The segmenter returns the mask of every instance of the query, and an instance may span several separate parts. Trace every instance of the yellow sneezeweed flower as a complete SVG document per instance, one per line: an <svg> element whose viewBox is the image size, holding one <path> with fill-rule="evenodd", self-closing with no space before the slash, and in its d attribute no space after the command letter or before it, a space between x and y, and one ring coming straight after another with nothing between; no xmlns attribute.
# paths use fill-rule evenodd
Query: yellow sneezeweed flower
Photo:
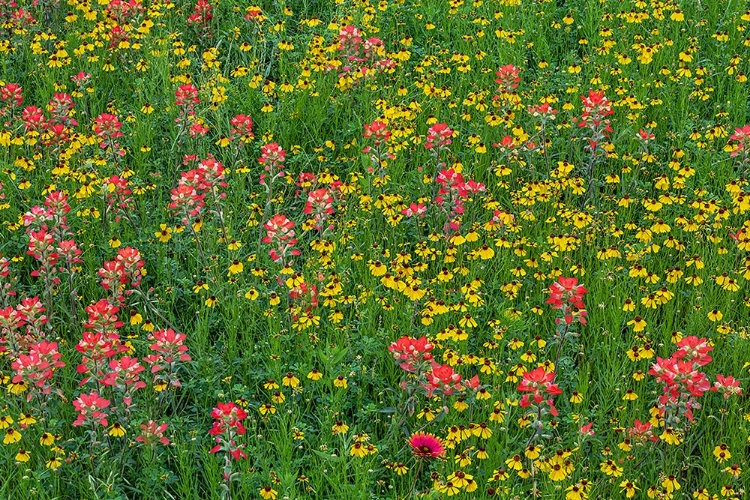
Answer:
<svg viewBox="0 0 750 500"><path fill-rule="evenodd" d="M5 416L0 417L0 429L6 429L15 422L14 421L10 416L5 415Z"/></svg>
<svg viewBox="0 0 750 500"><path fill-rule="evenodd" d="M237 274L242 273L244 269L243 263L239 260L235 259L229 267L228 269L227 276L231 276Z"/></svg>
<svg viewBox="0 0 750 500"><path fill-rule="evenodd" d="M337 421L332 427L332 432L334 435L337 434L344 434L349 430L349 426L342 421Z"/></svg>
<svg viewBox="0 0 750 500"><path fill-rule="evenodd" d="M18 432L14 427L9 427L6 431L3 440L3 444L13 444L21 440L22 436L20 432Z"/></svg>
<svg viewBox="0 0 750 500"><path fill-rule="evenodd" d="M126 432L126 430L119 422L115 422L112 426L110 426L108 434L111 436L116 437L121 437L125 436Z"/></svg>
<svg viewBox="0 0 750 500"><path fill-rule="evenodd" d="M713 453L718 463L722 463L730 459L732 455L729 451L728 446L723 443L714 448Z"/></svg>
<svg viewBox="0 0 750 500"><path fill-rule="evenodd" d="M623 474L623 468L618 466L613 460L608 460L601 463L599 469L607 475L617 477Z"/></svg>
<svg viewBox="0 0 750 500"><path fill-rule="evenodd" d="M27 426L35 424L38 421L30 414L21 414L18 422L23 426Z"/></svg>
<svg viewBox="0 0 750 500"><path fill-rule="evenodd" d="M131 326L135 326L139 324L143 321L143 317L142 316L139 312L134 309L131 309L129 315L130 313L130 321L129 321Z"/></svg>
<svg viewBox="0 0 750 500"><path fill-rule="evenodd" d="M40 437L39 441L41 445L47 446L51 446L54 444L55 440L55 436L52 434L48 432L44 432Z"/></svg>
<svg viewBox="0 0 750 500"><path fill-rule="evenodd" d="M287 372L282 379L282 385L286 387L290 387L295 388L300 385L300 380L291 372Z"/></svg>
<svg viewBox="0 0 750 500"><path fill-rule="evenodd" d="M409 469L405 464L401 463L397 463L392 466L393 470L395 471L397 475L401 476L406 474L407 473Z"/></svg>
<svg viewBox="0 0 750 500"><path fill-rule="evenodd" d="M647 324L645 320L638 314L634 319L627 322L627 326L633 326L634 332L638 333L642 331L646 328Z"/></svg>
<svg viewBox="0 0 750 500"><path fill-rule="evenodd" d="M674 475L669 475L662 481L661 486L670 493L672 493L677 490L681 489L681 486Z"/></svg>
<svg viewBox="0 0 750 500"><path fill-rule="evenodd" d="M626 498L632 498L636 495L636 491L640 489L636 486L635 481L624 480L619 484L621 491L625 493Z"/></svg>
<svg viewBox="0 0 750 500"><path fill-rule="evenodd" d="M266 486L264 487L259 489L259 493L263 500L276 500L277 496L277 491L275 490L270 486Z"/></svg>

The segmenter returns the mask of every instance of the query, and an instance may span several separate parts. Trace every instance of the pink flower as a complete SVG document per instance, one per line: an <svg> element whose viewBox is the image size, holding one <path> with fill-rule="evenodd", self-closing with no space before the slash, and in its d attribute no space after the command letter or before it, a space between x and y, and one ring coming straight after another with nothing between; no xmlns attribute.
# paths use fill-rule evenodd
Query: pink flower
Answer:
<svg viewBox="0 0 750 500"><path fill-rule="evenodd" d="M458 390L462 390L461 382L462 376L454 371L450 365L442 365L437 363L433 363L432 371L428 375L428 384L425 388L427 393L427 397L432 397L434 391L439 390L442 394L449 395Z"/></svg>
<svg viewBox="0 0 750 500"><path fill-rule="evenodd" d="M411 435L408 441L413 453L417 459L428 459L440 458L445 452L445 448L441 440L432 434L420 432Z"/></svg>
<svg viewBox="0 0 750 500"><path fill-rule="evenodd" d="M96 118L93 128L94 133L101 138L105 139L112 138L122 137L123 133L120 131L122 124L116 116L115 114L103 113Z"/></svg>
<svg viewBox="0 0 750 500"><path fill-rule="evenodd" d="M258 159L258 163L265 166L265 170L269 171L273 168L283 168L286 152L278 143L274 142L272 143L263 145L261 149L261 155Z"/></svg>

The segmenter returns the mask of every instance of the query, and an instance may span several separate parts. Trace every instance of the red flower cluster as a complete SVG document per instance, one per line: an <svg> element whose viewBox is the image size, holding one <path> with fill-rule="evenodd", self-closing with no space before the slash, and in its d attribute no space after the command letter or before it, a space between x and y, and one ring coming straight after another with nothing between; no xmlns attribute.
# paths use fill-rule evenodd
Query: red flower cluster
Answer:
<svg viewBox="0 0 750 500"><path fill-rule="evenodd" d="M664 359L659 357L649 370L649 374L655 376L663 386L663 393L658 400L658 407L661 415L670 426L677 427L682 424L681 420L683 416L689 421L693 420L693 410L701 407L698 399L709 391L722 391L727 398L733 394L741 394L739 382L732 377L717 376L716 384L712 385L707 375L699 370L713 360L709 354L713 349L705 338L691 336L683 339L677 343L678 350L674 352L670 358Z"/></svg>
<svg viewBox="0 0 750 500"><path fill-rule="evenodd" d="M498 78L494 81L499 85L498 91L507 93L515 90L521 81L519 74L521 69L511 64L510 64L499 67L501 68L495 73Z"/></svg>
<svg viewBox="0 0 750 500"><path fill-rule="evenodd" d="M17 356L22 352L30 349L32 345L45 338L44 326L50 319L42 313L46 311L38 297L30 298L26 297L15 307L9 306L0 310L0 353L9 351L12 356Z"/></svg>
<svg viewBox="0 0 750 500"><path fill-rule="evenodd" d="M404 336L391 344L388 349L403 370L416 375L416 381L413 385L406 381L401 382L401 387L407 390L421 389L429 399L436 393L447 396L464 389L462 382L462 376L454 371L450 365L444 365L435 361L431 352L434 347L424 336L417 339ZM478 388L478 378L476 382Z"/></svg>
<svg viewBox="0 0 750 500"><path fill-rule="evenodd" d="M550 414L554 416L558 415L557 409L553 405L552 397L562 394L562 390L554 383L555 376L555 372L548 372L542 367L523 373L523 378L517 387L518 391L532 393L523 395L520 402L521 408L526 408L533 404L539 404L544 403L548 405Z"/></svg>
<svg viewBox="0 0 750 500"><path fill-rule="evenodd" d="M400 368L414 374L417 370L417 366L427 362L432 363L434 358L430 352L434 348L433 344L429 342L425 336L415 339L407 336L403 336L389 346L388 349L393 355L395 360L399 362Z"/></svg>
<svg viewBox="0 0 750 500"><path fill-rule="evenodd" d="M154 376L154 385L157 391L162 390L168 385L174 387L181 387L181 383L177 375L177 366L178 362L188 362L192 360L191 356L187 354L188 346L184 345L186 338L185 334L175 332L170 328L155 331L148 337L154 341L149 347L153 353L144 357L142 360L151 366L151 372Z"/></svg>
<svg viewBox="0 0 750 500"><path fill-rule="evenodd" d="M207 158L199 161L197 168L182 172L177 188L171 190L171 202L168 207L174 211L174 215L180 218L181 224L187 226L198 222L206 206L206 198L210 195L209 200L213 200L214 212L221 214L221 209L217 201L224 198L227 194L220 190L227 186L223 164L214 158L210 156ZM198 159L194 156L186 157L186 163Z"/></svg>
<svg viewBox="0 0 750 500"><path fill-rule="evenodd" d="M234 459L247 458L247 454L243 451L244 445L237 445L234 439L236 435L244 435L247 431L241 422L247 417L247 413L233 402L226 403L218 403L216 408L212 410L211 415L215 420L209 432L210 435L215 436L216 445L210 450L210 453L216 453L220 451L226 451Z"/></svg>
<svg viewBox="0 0 750 500"><path fill-rule="evenodd" d="M95 391L88 394L81 394L77 399L72 402L78 414L77 419L73 422L72 426L80 426L87 424L106 426L108 425L108 415L105 409L110 406L110 401L101 397Z"/></svg>
<svg viewBox="0 0 750 500"><path fill-rule="evenodd" d="M187 24L195 28L200 32L201 36L210 37L210 33L209 29L210 23L213 18L213 9L209 1L210 0L198 0L194 7L193 13L187 18Z"/></svg>
<svg viewBox="0 0 750 500"><path fill-rule="evenodd" d="M195 114L195 105L199 104L200 100L198 94L198 89L192 84L184 84L179 86L175 93L175 97L176 99L175 104L179 109L181 116L174 120L178 123Z"/></svg>
<svg viewBox="0 0 750 500"><path fill-rule="evenodd" d="M385 146L390 139L392 134L387 128L387 124L375 119L372 123L364 125L363 139L373 139L372 146L364 146L362 152L370 157L371 165L368 170L372 173L376 168L381 175L388 161L394 159L395 155L388 150Z"/></svg>
<svg viewBox="0 0 750 500"><path fill-rule="evenodd" d="M353 25L342 27L339 33L339 45L338 49L342 58L342 63L340 77L351 75L358 79L366 77L378 72L382 72L395 67L395 61L385 56L385 44L379 37L372 37L364 40L361 31Z"/></svg>
<svg viewBox="0 0 750 500"><path fill-rule="evenodd" d="M592 154L601 147L601 143L612 131L608 117L614 113L611 103L605 96L603 92L597 92L590 88L588 96L580 96L584 109L582 115L578 121L578 128L590 128L590 135L587 148Z"/></svg>
<svg viewBox="0 0 750 500"><path fill-rule="evenodd" d="M733 134L728 139L735 142L734 148L730 154L731 158L742 155L747 156L750 152L750 124L740 128L736 128Z"/></svg>
<svg viewBox="0 0 750 500"><path fill-rule="evenodd" d="M132 288L139 287L145 271L142 269L145 265L139 250L132 247L127 247L119 250L116 258L111 261L105 261L102 268L100 268L97 274L101 279L100 284L106 290L111 292L113 302L124 302L125 296L133 293Z"/></svg>
<svg viewBox="0 0 750 500"><path fill-rule="evenodd" d="M431 126L428 130L425 144L425 148L429 150L441 150L446 149L452 142L453 130L445 123L438 123Z"/></svg>
<svg viewBox="0 0 750 500"><path fill-rule="evenodd" d="M260 184L266 186L269 190L271 185L277 178L281 178L285 175L284 168L284 164L286 152L278 143L274 142L268 144L264 144L261 149L261 155L258 159L258 163L264 166L264 170L269 174L260 174Z"/></svg>
<svg viewBox="0 0 750 500"><path fill-rule="evenodd" d="M300 251L292 248L296 243L294 227L295 223L291 221L281 214L277 214L264 224L267 233L261 242L269 244L273 244L276 247L269 251L269 256L276 262L286 263L285 260L288 255L295 256L300 255Z"/></svg>
<svg viewBox="0 0 750 500"><path fill-rule="evenodd" d="M252 117L244 114L235 115L230 121L232 138L233 139L238 136L242 144L249 143L254 138Z"/></svg>
<svg viewBox="0 0 750 500"><path fill-rule="evenodd" d="M40 342L32 345L29 349L28 354L21 354L12 362L11 367L16 372L12 380L13 384L28 383L32 384L41 390L42 394L49 395L52 389L49 383L57 369L62 368L67 365L61 360L62 355L58 350L58 343L44 340ZM27 396L27 400L31 401L32 395L31 391Z"/></svg>
<svg viewBox="0 0 750 500"><path fill-rule="evenodd" d="M113 212L115 222L119 222L121 218L121 214L128 215L133 209L133 204L132 191L129 187L127 179L117 175L112 175L106 182L106 186L105 195L107 203L107 210L105 213Z"/></svg>
<svg viewBox="0 0 750 500"><path fill-rule="evenodd" d="M124 135L121 131L122 124L119 120L116 115L108 113L103 113L96 118L93 128L94 133L99 137L101 141L99 145L101 149L105 149L110 148L117 155L124 156L125 152L115 140Z"/></svg>
<svg viewBox="0 0 750 500"><path fill-rule="evenodd" d="M454 369L449 365L434 363L431 371L427 373L428 384L424 387L427 397L431 398L436 391L447 396L463 389L461 384L462 376L454 371Z"/></svg>
<svg viewBox="0 0 750 500"><path fill-rule="evenodd" d="M387 128L387 124L379 120L372 121L372 123L364 125L363 139L373 139L373 143L375 146L379 146L389 141L392 134ZM365 153L369 153L369 148L366 148Z"/></svg>
<svg viewBox="0 0 750 500"><path fill-rule="evenodd" d="M157 442L165 446L170 444L170 440L164 436L164 432L169 428L167 423L159 424L152 420L150 420L146 423L141 425L142 430L141 435L137 436L135 440L145 445L155 445Z"/></svg>
<svg viewBox="0 0 750 500"><path fill-rule="evenodd" d="M335 199L330 190L326 188L320 188L309 192L303 212L304 214L313 216L313 220L315 224L315 229L322 230L325 222L329 216L334 214L334 209L333 204ZM328 228L333 228L332 223Z"/></svg>
<svg viewBox="0 0 750 500"><path fill-rule="evenodd" d="M145 9L140 0L112 0L105 9L109 15L121 25L128 23L132 26L138 25L141 17L144 13Z"/></svg>
<svg viewBox="0 0 750 500"><path fill-rule="evenodd" d="M546 302L554 309L561 310L563 318L568 325L576 321L586 325L586 312L583 298L587 290L583 285L579 285L575 277L570 278L560 277L557 282L553 283L550 287L550 296ZM560 324L560 318L556 318L556 323Z"/></svg>

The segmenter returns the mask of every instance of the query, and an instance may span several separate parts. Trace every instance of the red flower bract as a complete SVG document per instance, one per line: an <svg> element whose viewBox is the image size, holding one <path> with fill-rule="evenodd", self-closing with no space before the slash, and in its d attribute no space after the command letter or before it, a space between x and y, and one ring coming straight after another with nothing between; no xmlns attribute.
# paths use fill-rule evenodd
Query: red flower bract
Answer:
<svg viewBox="0 0 750 500"><path fill-rule="evenodd" d="M411 435L408 441L412 449L412 451L417 458L440 458L445 452L445 448L441 440L432 434L419 432Z"/></svg>

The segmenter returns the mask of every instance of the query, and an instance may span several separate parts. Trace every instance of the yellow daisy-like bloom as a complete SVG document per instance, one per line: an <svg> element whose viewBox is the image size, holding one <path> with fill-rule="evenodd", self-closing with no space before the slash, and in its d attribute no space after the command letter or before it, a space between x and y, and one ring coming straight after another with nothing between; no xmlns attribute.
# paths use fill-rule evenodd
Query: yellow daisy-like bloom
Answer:
<svg viewBox="0 0 750 500"><path fill-rule="evenodd" d="M22 449L21 448L15 456L15 460L19 462L28 462L30 459L30 454L31 453L26 450Z"/></svg>
<svg viewBox="0 0 750 500"><path fill-rule="evenodd" d="M282 379L282 385L286 387L290 387L294 388L300 385L300 380L291 372L287 372L285 376Z"/></svg>
<svg viewBox="0 0 750 500"><path fill-rule="evenodd" d="M237 274L242 273L244 269L242 262L238 260L234 260L230 266L229 265L227 276L231 276Z"/></svg>
<svg viewBox="0 0 750 500"><path fill-rule="evenodd" d="M398 476L404 475L408 472L409 468L404 464L402 463L398 463L393 466L393 469L396 473Z"/></svg>
<svg viewBox="0 0 750 500"><path fill-rule="evenodd" d="M133 326L140 324L143 320L143 319L142 315L135 310L130 310L130 325Z"/></svg>
<svg viewBox="0 0 750 500"><path fill-rule="evenodd" d="M718 310L714 309L714 310L708 312L708 319L713 322L721 321L722 317L723 319L723 314Z"/></svg>
<svg viewBox="0 0 750 500"><path fill-rule="evenodd" d="M351 445L350 451L350 455L359 458L361 458L368 455L368 450L366 444L361 442L356 442Z"/></svg>
<svg viewBox="0 0 750 500"><path fill-rule="evenodd" d="M369 266L370 271L373 276L378 277L385 275L387 271L387 267L379 261L370 261Z"/></svg>
<svg viewBox="0 0 750 500"><path fill-rule="evenodd" d="M23 426L27 426L35 424L38 421L30 414L21 414L19 418L19 423Z"/></svg>
<svg viewBox="0 0 750 500"><path fill-rule="evenodd" d="M342 421L337 421L332 427L332 433L335 434L344 434L348 431L349 427L347 424Z"/></svg>
<svg viewBox="0 0 750 500"><path fill-rule="evenodd" d="M620 483L620 487L622 492L626 493L626 498L632 498L635 496L636 492L639 488L636 485L634 481L625 480Z"/></svg>
<svg viewBox="0 0 750 500"><path fill-rule="evenodd" d="M601 463L600 466L600 470L606 474L610 476L618 477L618 476L622 475L623 469L616 464L613 460L608 460Z"/></svg>
<svg viewBox="0 0 750 500"><path fill-rule="evenodd" d="M54 444L55 440L55 436L52 434L48 432L44 432L40 437L39 441L41 445L47 446L51 446Z"/></svg>
<svg viewBox="0 0 750 500"><path fill-rule="evenodd" d="M15 428L11 427L6 430L5 435L3 439L3 444L12 444L17 442L21 440L22 436L20 432L18 432Z"/></svg>
<svg viewBox="0 0 750 500"><path fill-rule="evenodd" d="M160 224L160 230L154 233L154 234L160 242L165 243L169 241L172 237L173 230L165 224Z"/></svg>
<svg viewBox="0 0 750 500"><path fill-rule="evenodd" d="M672 493L677 490L681 489L681 486L674 475L669 475L662 481L661 486L670 493Z"/></svg>
<svg viewBox="0 0 750 500"><path fill-rule="evenodd" d="M722 463L730 459L732 455L731 454L726 444L722 443L714 448L713 454L718 462Z"/></svg>
<svg viewBox="0 0 750 500"><path fill-rule="evenodd" d="M627 322L628 327L629 326L633 326L634 332L638 333L639 332L643 331L647 325L646 321L639 315L634 318L634 319Z"/></svg>
<svg viewBox="0 0 750 500"><path fill-rule="evenodd" d="M659 436L661 440L665 441L668 445L679 445L682 441L682 435L670 427L667 427L661 435Z"/></svg>
<svg viewBox="0 0 750 500"><path fill-rule="evenodd" d="M15 422L14 421L11 416L3 416L1 417L0 418L0 429L6 429Z"/></svg>
<svg viewBox="0 0 750 500"><path fill-rule="evenodd" d="M266 487L260 489L259 492L260 496L265 500L275 500L277 497L277 491L275 490L270 486L264 486Z"/></svg>
<svg viewBox="0 0 750 500"><path fill-rule="evenodd" d="M116 437L121 437L125 436L126 432L126 430L119 422L115 422L112 426L110 426L108 434L111 436Z"/></svg>

